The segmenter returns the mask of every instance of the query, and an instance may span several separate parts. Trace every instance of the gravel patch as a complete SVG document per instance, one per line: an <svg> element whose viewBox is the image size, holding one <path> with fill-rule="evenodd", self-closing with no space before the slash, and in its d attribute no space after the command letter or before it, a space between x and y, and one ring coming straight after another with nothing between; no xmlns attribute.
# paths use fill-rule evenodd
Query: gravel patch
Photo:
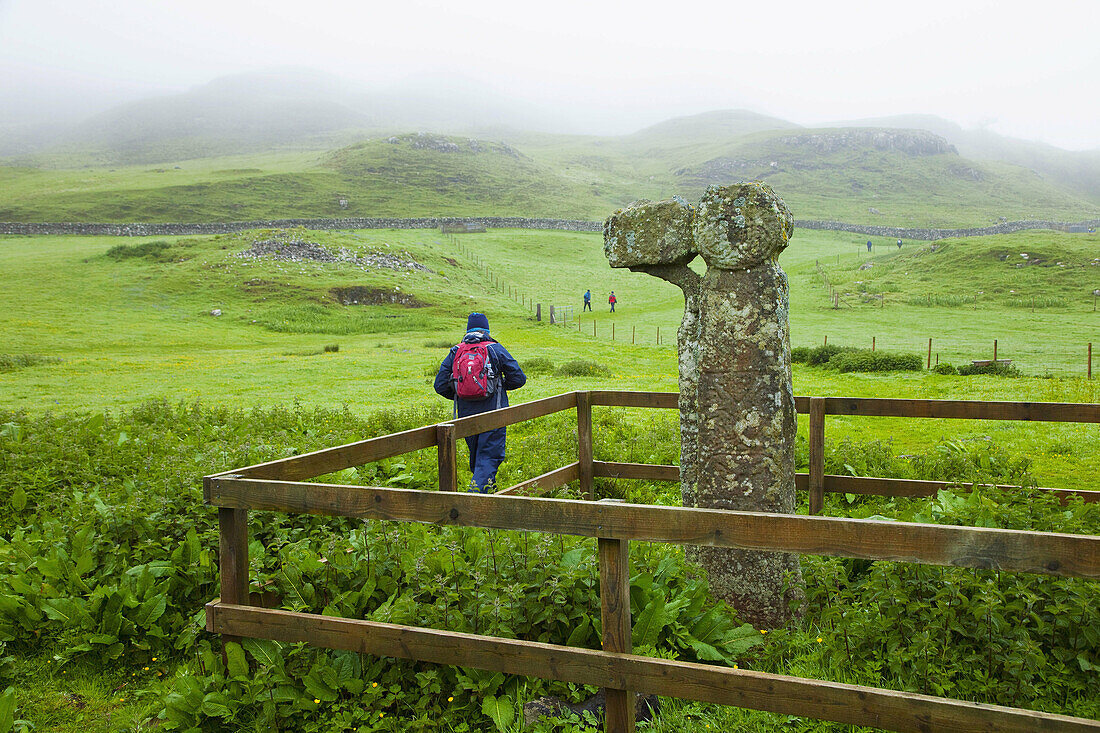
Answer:
<svg viewBox="0 0 1100 733"><path fill-rule="evenodd" d="M406 256L386 253L376 253L360 254L343 247L334 251L318 243L304 239L288 233L282 233L268 239L252 241L251 246L238 254L239 258L256 260L263 259L296 262L306 262L345 263L365 269L419 270L428 271L426 267Z"/></svg>

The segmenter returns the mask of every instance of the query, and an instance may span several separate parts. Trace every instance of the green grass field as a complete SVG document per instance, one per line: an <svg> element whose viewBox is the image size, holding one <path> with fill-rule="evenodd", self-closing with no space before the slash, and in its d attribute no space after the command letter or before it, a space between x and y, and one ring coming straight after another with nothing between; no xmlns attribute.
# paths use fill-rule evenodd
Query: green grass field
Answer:
<svg viewBox="0 0 1100 733"><path fill-rule="evenodd" d="M347 405L358 412L400 404L414 406L439 404L429 384L447 343L456 341L471 309L490 313L494 334L522 360L542 357L556 364L583 357L609 367L611 376L596 378L533 378L522 394L525 400L583 387L675 391L674 337L683 306L679 290L652 277L608 269L596 234L494 230L485 234L445 237L433 231L308 232L300 235L356 254L406 252L429 271L367 270L345 263L256 261L236 256L264 233L156 240L171 245L156 256L112 259L105 252L140 240L104 238L10 238L0 242L0 266L5 274L0 319L7 352L57 358L62 361L0 373L0 406L38 411L123 409L153 398L251 406L298 401L308 405ZM933 338L933 360L957 364L990 357L996 338L999 358L1013 359L1026 378L952 377L926 373L844 374L797 365L794 380L797 394L1070 401L1098 401L1098 381L1085 381L1087 342L1100 342L1100 314L1091 310L1089 251L1094 245L1088 236L1038 233L944 243L929 255L929 245L908 245L899 253L890 242L877 242L871 271L857 270L868 255L852 235L799 231L782 259L791 283L791 339L794 346L830 344L866 347L919 354L925 359L928 338ZM864 437L887 434L907 449L910 442L982 428L929 421L854 421L835 417L830 422ZM1064 442L1063 434L1091 435L1084 427L997 425L1021 451L1034 439L1044 446ZM356 286L414 296L423 306L337 304L331 290ZM1019 270L989 254L1004 250L1060 252L1070 268L1036 265ZM1075 451L1065 471L1049 460L1050 482L1087 484L1085 467L1100 468L1095 452ZM1018 307L1006 290L1043 293L1060 304L1035 309ZM844 292L845 305L835 310L819 275L818 262ZM943 295L983 289L987 296L961 306L938 305ZM546 322L550 304L573 306L575 318L563 326ZM887 287L885 308L876 299L860 302L857 278L870 293ZM580 313L580 293L593 289L594 313ZM618 312L610 315L605 299L611 289L619 296ZM544 321L535 323L531 303L543 304ZM338 343L337 353L316 353Z"/></svg>
<svg viewBox="0 0 1100 733"><path fill-rule="evenodd" d="M42 637L0 622L0 675L15 687L20 716L46 731L137 730L202 686L196 704L220 722L210 730L263 730L245 702L256 688L225 682L241 717L228 717L217 666L190 615L216 591L211 555L217 525L198 497L200 474L441 420L450 406L431 392L432 375L472 309L488 312L494 333L522 362L544 359L514 403L574 389L676 390L674 339L683 301L677 289L645 275L608 269L598 234L504 230L452 237L424 231L272 232L185 238L12 237L0 239L0 334L0 468L11 507L0 550L3 583L38 588L37 564L15 550L32 546L60 568L53 546L102 558L83 580L111 593L135 580L119 569L170 558L191 568L142 591L166 593L163 627L181 636L168 644L139 634L114 658L72 651L90 633L46 627ZM782 260L791 284L791 332L793 345L842 344L925 354L928 336L941 362L988 358L993 338L1026 375L1019 378L945 376L926 372L851 374L795 365L796 394L1099 402L1100 380L1084 379L1085 344L1099 334L1100 315L1091 310L1094 238L1045 232L897 248L876 238L870 271L863 237L799 230ZM977 465L983 476L1025 475L1042 486L1093 489L1100 469L1100 426L831 417L826 432L828 471L875 475L905 468L913 454L947 465ZM918 648L871 621L830 619L832 591L815 580L810 622L779 634L744 666L864 684L922 685L875 666L880 643ZM483 679L389 664L376 669L381 691L317 703L302 691L295 716L350 720L358 707L376 718L369 730L397 730L385 721L414 719L408 685L418 684L425 716L450 720L441 730L465 730L455 720L485 720L480 703L487 690L520 705L533 682ZM319 553L353 553L351 527L273 522L259 516L255 573L287 592L306 592L279 574L290 565L319 568ZM661 463L677 460L676 421L672 412L600 407L595 414L596 458ZM547 418L511 429L501 482L520 481L566 462L575 442L567 419ZM652 730L841 730L847 728L672 701ZM292 262L238 257L252 242L298 236L345 254L342 262ZM435 461L429 451L336 479L430 488ZM1051 692L1028 676L1021 702L1096 716L1090 688ZM862 516L891 511L907 519L933 511L925 499L890 503L830 497L829 513ZM985 669L984 652L951 668L960 681L946 693L1005 703L1014 700L1011 684L991 693L967 676L970 666ZM997 525L1042 512L984 498L955 521ZM640 501L676 501L676 487L605 481L600 491ZM413 571L417 544L399 553L384 528L372 530L376 562L392 550L393 578ZM559 326L534 321L532 303L574 307L575 320ZM551 368L580 358L608 368L602 377L556 376ZM639 544L632 561L638 573L682 557ZM550 578L585 569L550 564L525 592L538 608ZM882 562L882 579L868 578L873 594L902 586L902 567ZM836 624L851 624L858 664L845 663ZM1039 593L1068 593L1089 607L1093 585L1082 581ZM366 266L372 256L415 260L428 270ZM997 651L1006 676L1021 665L1007 640ZM1042 292L1048 300L1031 312L1010 291ZM287 669L304 676L315 657L289 652ZM808 578L828 577L838 562L811 558ZM436 623L383 604L384 620ZM844 306L833 310L820 271L843 293ZM95 526L92 549L78 550L74 543L89 522ZM319 575L309 585L363 587L363 579L331 581ZM982 644L986 619L977 585L972 592ZM1019 268L1002 254L1023 252L1043 261ZM580 314L580 293L593 290L595 313ZM521 540L502 536L502 552L518 553ZM204 547L189 564L175 556L190 546ZM613 317L604 301L612 289L621 299ZM968 572L952 583L993 582ZM348 298L393 303L344 306ZM686 592L675 575L668 594ZM805 471L805 444L800 441L797 460Z"/></svg>

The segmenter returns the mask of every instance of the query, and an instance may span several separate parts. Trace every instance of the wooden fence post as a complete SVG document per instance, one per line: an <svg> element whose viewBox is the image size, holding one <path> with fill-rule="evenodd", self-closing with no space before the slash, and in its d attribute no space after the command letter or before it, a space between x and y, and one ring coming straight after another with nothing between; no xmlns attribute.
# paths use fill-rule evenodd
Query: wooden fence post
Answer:
<svg viewBox="0 0 1100 733"><path fill-rule="evenodd" d="M605 539L601 537L598 541L603 649L609 652L632 653L629 582L629 546L626 540ZM630 690L605 687L606 703L605 730L609 733L632 733L635 729L635 716L634 693Z"/></svg>
<svg viewBox="0 0 1100 733"><path fill-rule="evenodd" d="M827 346L828 338L828 337L826 334L824 337L824 346Z"/></svg>
<svg viewBox="0 0 1100 733"><path fill-rule="evenodd" d="M632 345L635 344L636 326L632 326Z"/></svg>
<svg viewBox="0 0 1100 733"><path fill-rule="evenodd" d="M541 312L542 308L541 307L541 302L536 305L536 321L541 322L542 318Z"/></svg>
<svg viewBox="0 0 1100 733"><path fill-rule="evenodd" d="M996 338L993 343L993 363L995 368L998 357L998 342Z"/></svg>
<svg viewBox="0 0 1100 733"><path fill-rule="evenodd" d="M1090 342L1088 343L1087 372L1087 377L1090 381L1092 378L1092 343Z"/></svg>
<svg viewBox="0 0 1100 733"><path fill-rule="evenodd" d="M927 369L930 370L931 368L932 339L931 337L930 337L928 341L928 350L927 365Z"/></svg>
<svg viewBox="0 0 1100 733"><path fill-rule="evenodd" d="M218 508L220 550L219 554L220 602L229 604L249 605L249 586L248 521L248 509ZM223 654L226 643L241 641L239 637L222 634Z"/></svg>
<svg viewBox="0 0 1100 733"><path fill-rule="evenodd" d="M660 345L660 330L658 325L656 328L656 341L657 345Z"/></svg>
<svg viewBox="0 0 1100 733"><path fill-rule="evenodd" d="M874 335L872 338L872 351L873 353L876 349L876 338Z"/></svg>
<svg viewBox="0 0 1100 733"><path fill-rule="evenodd" d="M824 455L823 451L824 439L825 398L817 397L810 397L808 434L809 444L809 511L811 515L819 514L823 511L824 493Z"/></svg>
<svg viewBox="0 0 1100 733"><path fill-rule="evenodd" d="M555 324L555 320L554 307L553 305L549 305L549 322L552 326Z"/></svg>
<svg viewBox="0 0 1100 733"><path fill-rule="evenodd" d="M457 442L455 436L455 429L453 423L444 423L436 426L438 477L439 491L455 491L457 487Z"/></svg>
<svg viewBox="0 0 1100 733"><path fill-rule="evenodd" d="M612 323L611 338L613 342L615 339L615 325L613 321Z"/></svg>
<svg viewBox="0 0 1100 733"><path fill-rule="evenodd" d="M589 392L576 392L577 398L578 472L578 480L582 494L589 500L594 500L593 471L593 449L592 416L590 397Z"/></svg>
<svg viewBox="0 0 1100 733"><path fill-rule="evenodd" d="M596 335L596 321L594 320L592 321L593 333L593 337L597 336Z"/></svg>

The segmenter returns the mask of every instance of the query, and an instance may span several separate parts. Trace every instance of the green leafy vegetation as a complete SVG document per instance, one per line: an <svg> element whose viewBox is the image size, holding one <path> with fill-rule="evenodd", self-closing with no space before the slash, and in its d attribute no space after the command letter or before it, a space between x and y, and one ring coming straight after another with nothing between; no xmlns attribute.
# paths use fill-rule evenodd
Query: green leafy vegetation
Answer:
<svg viewBox="0 0 1100 733"><path fill-rule="evenodd" d="M25 713L38 728L58 725L74 711L64 694L69 676L85 676L90 665L128 680L128 690L108 706L139 721L156 719L169 729L227 726L236 729L322 730L333 722L369 729L413 728L427 721L496 725L525 700L547 692L578 702L593 691L531 679L251 640L229 646L223 663L216 638L203 631L201 605L216 594L217 513L202 504L196 475L441 420L442 412L381 411L364 418L344 410L281 408L240 410L159 401L119 414L72 415L0 413L0 421L21 426L18 437L4 435L0 479L18 489L9 499L0 545L0 638L11 661L0 671L21 697L36 667L49 667L45 704ZM631 598L635 651L782 673L790 673L1096 716L1100 678L1095 675L1100 584L1088 581L804 557L808 593L802 621L765 637L709 598L705 584L674 546L638 543L632 547ZM250 526L252 584L281 608L590 647L599 645L598 573L593 541L561 536L259 513ZM942 492L932 500L829 496L828 514L1080 533L1100 530L1100 507L1076 502L1062 508L1051 496L1023 489ZM827 471L1032 485L1029 461L987 441L945 442L927 455L898 455L888 443L829 442ZM676 420L669 412L630 420L614 409L594 415L601 440L618 451L637 450L634 460L675 461ZM432 489L435 457L424 452L340 472L324 480ZM522 446L549 445L554 453L574 438L556 417L511 428L511 439ZM678 502L676 485L600 482L599 493L664 503ZM542 452L520 449L506 465L511 476L543 471ZM661 725L680 719L700 706L673 706ZM710 722L742 713L708 708Z"/></svg>

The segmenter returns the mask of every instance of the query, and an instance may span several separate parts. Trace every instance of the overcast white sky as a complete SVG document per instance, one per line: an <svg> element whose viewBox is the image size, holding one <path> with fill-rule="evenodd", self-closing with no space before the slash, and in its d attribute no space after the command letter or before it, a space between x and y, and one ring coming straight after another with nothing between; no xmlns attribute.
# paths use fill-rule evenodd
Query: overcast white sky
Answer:
<svg viewBox="0 0 1100 733"><path fill-rule="evenodd" d="M576 124L590 132L625 133L670 116L740 106L803 124L905 113L934 113L968 127L985 125L1003 134L1040 140L1071 149L1100 148L1100 2L981 0L754 2L721 1L616 3L585 0L526 3L516 0L480 2L297 0L0 0L0 91L64 83L99 92L181 90L224 74L281 66L316 67L381 89L424 74L454 74L474 80L503 94L567 110Z"/></svg>

